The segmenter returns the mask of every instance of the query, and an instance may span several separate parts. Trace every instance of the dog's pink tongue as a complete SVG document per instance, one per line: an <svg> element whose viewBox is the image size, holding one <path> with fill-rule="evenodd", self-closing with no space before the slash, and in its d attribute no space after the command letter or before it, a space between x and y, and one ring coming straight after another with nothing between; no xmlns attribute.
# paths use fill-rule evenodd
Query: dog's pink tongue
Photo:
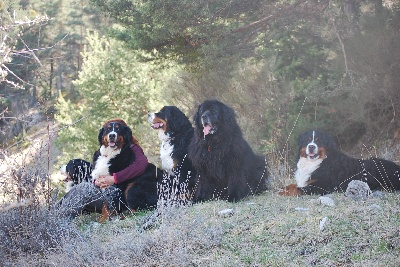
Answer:
<svg viewBox="0 0 400 267"><path fill-rule="evenodd" d="M115 142L109 142L109 146L113 147L114 145L115 147Z"/></svg>
<svg viewBox="0 0 400 267"><path fill-rule="evenodd" d="M210 133L211 127L210 125L205 125L207 126L204 126L203 130L204 136L208 135Z"/></svg>
<svg viewBox="0 0 400 267"><path fill-rule="evenodd" d="M163 125L162 123L154 123L154 125L153 123L151 127L154 129L158 129L164 126Z"/></svg>

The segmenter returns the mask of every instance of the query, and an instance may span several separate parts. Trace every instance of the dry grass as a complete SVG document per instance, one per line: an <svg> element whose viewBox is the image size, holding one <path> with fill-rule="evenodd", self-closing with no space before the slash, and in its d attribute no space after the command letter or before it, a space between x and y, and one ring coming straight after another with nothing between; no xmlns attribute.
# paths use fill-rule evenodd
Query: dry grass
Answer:
<svg viewBox="0 0 400 267"><path fill-rule="evenodd" d="M81 216L71 222L60 219L48 209L47 183L43 185L43 181L48 175L42 173L42 164L22 165L23 175L17 176L28 180L27 186L34 188L28 202L17 205L3 205L0 210L0 222L3 226L0 230L0 262L6 266L162 266L400 266L400 193L384 193L375 197L357 201L347 198L341 193L336 193L329 196L335 201L335 206L325 206L320 203L317 196L287 197L277 196L278 187L291 182L291 170L284 157L271 155L269 165L271 172L271 190L237 203L230 203L223 201L213 201L184 208L164 208L156 219L152 228L143 231L142 225L153 212L128 214L125 220L118 219L102 224L96 222L99 215ZM10 204L20 197L20 183L11 176L9 182L15 186L2 187L2 195L10 195ZM21 168L21 163L15 164L7 161L7 170ZM43 153L35 159L46 164L47 155ZM220 211L231 208L234 212L229 215L220 215ZM320 222L324 218L328 221L321 231ZM395 154L383 151L389 158ZM2 182L7 182L5 177L3 172Z"/></svg>
<svg viewBox="0 0 400 267"><path fill-rule="evenodd" d="M136 214L124 220L116 220L101 225L82 217L75 221L74 225L80 229L85 239L77 239L64 243L60 249L48 251L40 257L17 258L18 265L23 261L25 266L37 266L38 261L43 266L233 266L400 266L400 195L396 193L386 193L381 197L371 198L364 201L354 201L339 193L330 195L337 205L332 207L320 205L315 196L304 196L297 198L279 197L275 191L271 191L238 203L215 201L196 205L186 208L167 210L159 218L157 226L148 230L141 230L141 224L150 213ZM235 212L230 216L219 215L219 211L230 207ZM325 217L329 218L324 229L320 231L320 221Z"/></svg>

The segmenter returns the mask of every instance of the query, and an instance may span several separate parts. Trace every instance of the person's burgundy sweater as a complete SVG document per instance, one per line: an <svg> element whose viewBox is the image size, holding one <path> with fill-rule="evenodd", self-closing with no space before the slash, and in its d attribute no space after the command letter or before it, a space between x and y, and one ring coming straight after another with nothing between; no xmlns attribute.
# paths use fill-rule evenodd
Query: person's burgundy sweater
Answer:
<svg viewBox="0 0 400 267"><path fill-rule="evenodd" d="M148 164L148 160L143 151L139 145L134 145L134 143L131 147L135 155L135 161L126 168L116 173L113 173L114 178L114 182L115 184L119 184L125 181L133 178L141 174L143 174Z"/></svg>

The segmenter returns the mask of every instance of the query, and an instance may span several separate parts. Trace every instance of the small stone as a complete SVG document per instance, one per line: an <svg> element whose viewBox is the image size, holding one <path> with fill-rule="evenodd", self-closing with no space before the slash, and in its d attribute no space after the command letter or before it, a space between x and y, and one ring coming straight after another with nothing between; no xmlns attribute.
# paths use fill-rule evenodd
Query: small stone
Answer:
<svg viewBox="0 0 400 267"><path fill-rule="evenodd" d="M232 209L225 209L220 211L219 210L218 214L223 217L228 217L233 215L234 214L234 210Z"/></svg>
<svg viewBox="0 0 400 267"><path fill-rule="evenodd" d="M319 227L322 232L329 223L329 221L328 217L325 217L321 219L319 223Z"/></svg>
<svg viewBox="0 0 400 267"><path fill-rule="evenodd" d="M382 210L382 207L376 204L373 204L367 207L371 210Z"/></svg>
<svg viewBox="0 0 400 267"><path fill-rule="evenodd" d="M321 204L327 206L331 206L329 207L335 206L335 204L334 200L329 197L323 196L319 197L318 199L320 203Z"/></svg>
<svg viewBox="0 0 400 267"><path fill-rule="evenodd" d="M300 207L296 207L295 210L298 211L308 211L309 209L310 208Z"/></svg>
<svg viewBox="0 0 400 267"><path fill-rule="evenodd" d="M372 193L368 184L362 181L358 180L354 180L349 183L345 193L345 196L354 200L364 200L371 196L373 194Z"/></svg>

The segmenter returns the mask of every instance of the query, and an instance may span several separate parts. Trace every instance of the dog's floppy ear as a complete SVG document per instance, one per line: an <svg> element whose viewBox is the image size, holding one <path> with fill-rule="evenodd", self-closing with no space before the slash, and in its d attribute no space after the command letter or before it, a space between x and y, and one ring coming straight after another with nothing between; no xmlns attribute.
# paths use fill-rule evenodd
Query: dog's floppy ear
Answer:
<svg viewBox="0 0 400 267"><path fill-rule="evenodd" d="M236 115L233 109L227 105L221 103L220 106L221 108L222 106L222 113L224 121L230 124L235 124L236 122Z"/></svg>
<svg viewBox="0 0 400 267"><path fill-rule="evenodd" d="M178 127L178 121L176 111L173 107L171 107L165 109L165 118L164 118L167 123L167 126L166 131L169 132L174 132Z"/></svg>
<svg viewBox="0 0 400 267"><path fill-rule="evenodd" d="M298 137L297 144L300 149L307 141L308 139L308 133L310 132L305 132L303 133Z"/></svg>
<svg viewBox="0 0 400 267"><path fill-rule="evenodd" d="M104 128L102 128L99 130L98 139L99 145L102 146L103 140L103 136Z"/></svg>
<svg viewBox="0 0 400 267"><path fill-rule="evenodd" d="M319 131L318 133L320 136L322 140L321 140L327 149L337 149L337 145L333 137L332 137L328 134L324 132Z"/></svg>
<svg viewBox="0 0 400 267"><path fill-rule="evenodd" d="M186 128L191 126L191 125L186 116L179 108L172 106L171 107L167 112L165 118L167 122L167 131L176 132L180 130L178 129L186 129Z"/></svg>
<svg viewBox="0 0 400 267"><path fill-rule="evenodd" d="M132 143L132 135L133 137L132 131L129 126L124 126L124 135L125 145L129 145L129 147Z"/></svg>
<svg viewBox="0 0 400 267"><path fill-rule="evenodd" d="M193 119L194 124L197 126L201 125L200 121L199 121L201 116L200 111L201 105L199 105L196 113L194 114Z"/></svg>

